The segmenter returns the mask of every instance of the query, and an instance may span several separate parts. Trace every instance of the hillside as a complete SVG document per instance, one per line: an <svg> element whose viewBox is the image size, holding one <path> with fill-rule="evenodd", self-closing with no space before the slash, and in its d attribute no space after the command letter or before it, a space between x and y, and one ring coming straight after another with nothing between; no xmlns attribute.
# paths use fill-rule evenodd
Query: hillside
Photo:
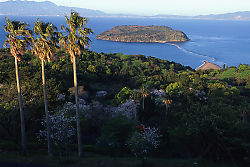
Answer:
<svg viewBox="0 0 250 167"><path fill-rule="evenodd" d="M0 15L12 15L31 16L35 16L39 15L46 16L61 16L68 15L72 9L73 10L76 11L82 15L89 17L123 17L127 18L128 17L157 18L180 19L193 19L216 20L250 20L250 11L240 11L231 13L219 14L202 15L192 16L186 16L166 14L162 14L151 16L142 16L134 14L119 13L115 14L106 13L99 10L95 10L77 7L59 6L49 1L44 1L40 2L23 0L7 0L9 1L0 2Z"/></svg>
<svg viewBox="0 0 250 167"><path fill-rule="evenodd" d="M244 11L240 12L228 13L223 14L219 14L203 15L196 16L193 18L199 19L203 19L218 20L250 20L250 11Z"/></svg>
<svg viewBox="0 0 250 167"><path fill-rule="evenodd" d="M250 20L250 11L241 11L237 12L230 13L218 14L214 14L204 15L190 16L172 15L163 15L163 14L152 16L150 17L156 18L160 18L177 19L193 19L210 20Z"/></svg>
<svg viewBox="0 0 250 167"><path fill-rule="evenodd" d="M17 0L19 1L10 1L0 2L0 15L13 15L32 16L38 15L51 16L62 16L70 14L71 9L72 10L76 11L82 15L87 16L101 16L105 15L105 13L101 11L97 10L93 10L82 8L73 7L59 6L51 2L47 1L40 2L30 1L23 1Z"/></svg>
<svg viewBox="0 0 250 167"><path fill-rule="evenodd" d="M152 26L148 26L128 25L130 26L125 25L123 26L117 26L109 30L102 33L96 37L97 39L113 41L124 42L155 42L159 43L168 42L184 42L189 40L189 39L186 35L186 34L180 31L173 30L172 28L165 26L158 26L150 25Z"/></svg>
<svg viewBox="0 0 250 167"><path fill-rule="evenodd" d="M151 165L156 167L167 165L161 161L176 156L175 164L183 159L182 152L195 158L202 153L205 160L215 160L220 157L222 161L228 162L225 156L230 146L230 152L235 158L236 163L241 163L245 167L249 162L249 150L250 132L249 123L250 117L249 94L250 82L249 77L250 65L242 65L236 67L224 68L220 70L196 71L180 64L148 56L138 55L124 55L120 53L99 53L86 50L77 58L77 73L79 88L79 107L83 132L84 150L92 155L110 156L114 156L118 159L132 157L132 153L126 145L133 135L139 130L136 125L157 128L162 137L159 141L161 145L151 154L150 161L154 156L162 165ZM62 141L66 141L59 145L55 145L55 152L61 151L67 140L72 151L61 155L56 154L54 159L58 160L65 157L74 157L71 161L56 162L56 166L66 163L67 165L80 164L74 156L77 149L75 125L75 120L70 121L65 127L64 120L69 120L75 116L74 106L73 77L72 65L69 54L61 50L55 54L56 59L46 64L46 78L50 116L57 121L52 124L55 133L60 132L66 135L72 129L72 135ZM44 109L40 59L29 52L22 57L19 67L25 115L25 122L27 126L27 145L29 149L28 159L34 154L40 158L46 154L46 138L41 138L40 132L44 132ZM0 49L0 151L0 158L5 154L12 158L10 153L14 153L20 157L20 144L17 134L20 130L20 125L18 107L18 99L16 89L14 57L10 55L10 49ZM110 166L136 166L125 164L123 161ZM220 143L226 143L228 147L222 147L220 151L217 148ZM199 165L205 167L212 166L223 167L220 165L203 165L199 160ZM192 166L196 159L187 164L178 166ZM52 165L46 160L44 166ZM115 145L109 145L111 141Z"/></svg>

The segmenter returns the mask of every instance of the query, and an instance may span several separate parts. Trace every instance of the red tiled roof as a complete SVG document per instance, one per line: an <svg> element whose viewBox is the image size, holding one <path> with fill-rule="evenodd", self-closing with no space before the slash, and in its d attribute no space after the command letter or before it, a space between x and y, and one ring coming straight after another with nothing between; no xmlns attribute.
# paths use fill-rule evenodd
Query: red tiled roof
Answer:
<svg viewBox="0 0 250 167"><path fill-rule="evenodd" d="M201 71L212 69L219 69L217 70L223 69L221 67L213 63L206 61L203 62L205 63L201 65L201 66L196 69L196 71L199 70L203 70Z"/></svg>

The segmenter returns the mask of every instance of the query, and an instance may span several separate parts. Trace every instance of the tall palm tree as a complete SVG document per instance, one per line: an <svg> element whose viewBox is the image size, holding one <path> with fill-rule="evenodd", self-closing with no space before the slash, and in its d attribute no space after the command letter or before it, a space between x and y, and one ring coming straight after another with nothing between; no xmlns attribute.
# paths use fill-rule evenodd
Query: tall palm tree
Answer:
<svg viewBox="0 0 250 167"><path fill-rule="evenodd" d="M42 67L42 78L43 88L44 98L45 110L47 129L47 133L48 151L48 155L51 156L53 155L52 143L51 138L51 128L50 124L48 107L47 94L46 84L45 69L45 64L46 62L50 62L51 58L53 57L57 47L58 47L58 43L59 41L57 29L55 26L50 23L45 23L38 20L34 23L35 25L33 30L37 37L34 41L34 43L32 47L32 50L35 55L38 55L41 61Z"/></svg>
<svg viewBox="0 0 250 167"><path fill-rule="evenodd" d="M145 99L149 94L149 90L144 86L142 86L140 90L140 91L142 95L142 108L144 111L145 107Z"/></svg>
<svg viewBox="0 0 250 167"><path fill-rule="evenodd" d="M18 62L21 61L22 56L26 51L27 46L30 44L31 32L31 31L27 29L28 26L29 25L19 21L11 21L7 18L5 18L7 25L4 25L4 30L8 33L6 36L7 40L5 41L3 46L5 47L10 46L10 52L15 59L16 79L17 83L17 87L19 103L20 113L21 125L22 151L25 156L27 152L26 142L25 123L24 117L23 106L20 83L19 74Z"/></svg>
<svg viewBox="0 0 250 167"><path fill-rule="evenodd" d="M67 33L67 36L61 36L60 41L60 46L64 47L66 51L68 51L70 55L72 63L73 63L74 79L75 96L76 108L76 113L77 129L78 149L79 156L81 157L83 156L82 141L81 133L80 120L79 110L78 93L77 77L76 64L76 57L80 55L86 46L90 47L89 46L90 39L86 36L94 32L91 29L86 27L87 25L87 18L83 17L82 17L76 12L72 11L70 17L65 16L66 20L66 23L68 27L66 27L62 25L61 29Z"/></svg>
<svg viewBox="0 0 250 167"><path fill-rule="evenodd" d="M168 113L168 111L169 106L172 102L172 100L165 98L162 99L162 100L165 105L166 113L166 117Z"/></svg>
<svg viewBox="0 0 250 167"><path fill-rule="evenodd" d="M140 98L140 95L138 91L137 90L133 90L135 91L132 91L130 97L129 98L133 101L135 108L136 108L138 103L138 99ZM136 109L134 114L134 118L136 122L137 120L137 109Z"/></svg>

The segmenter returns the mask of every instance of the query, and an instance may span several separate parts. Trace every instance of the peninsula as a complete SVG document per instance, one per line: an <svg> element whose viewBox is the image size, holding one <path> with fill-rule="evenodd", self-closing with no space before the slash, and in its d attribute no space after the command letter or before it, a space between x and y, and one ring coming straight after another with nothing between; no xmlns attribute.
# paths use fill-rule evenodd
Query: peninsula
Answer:
<svg viewBox="0 0 250 167"><path fill-rule="evenodd" d="M111 29L100 34L95 38L98 39L110 41L125 42L144 42L155 43L176 42L184 42L189 40L189 39L186 34L181 31L173 30L172 28L165 26L156 26L154 25L148 26L128 25L125 25L121 26L117 26Z"/></svg>

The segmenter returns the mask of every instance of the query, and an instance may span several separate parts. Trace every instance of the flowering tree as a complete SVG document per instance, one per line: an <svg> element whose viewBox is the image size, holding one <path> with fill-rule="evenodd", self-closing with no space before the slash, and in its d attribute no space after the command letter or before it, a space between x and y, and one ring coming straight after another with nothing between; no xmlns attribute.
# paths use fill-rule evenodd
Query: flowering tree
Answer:
<svg viewBox="0 0 250 167"><path fill-rule="evenodd" d="M74 109L74 104L69 102L65 104L62 109L55 113L54 115L50 114L49 119L51 127L51 135L50 137L55 146L59 147L61 149L68 149L68 145L72 140L72 136L74 136L76 131L75 127L71 124L76 120L75 116L71 116L69 111L73 111ZM42 140L47 138L47 132L46 123L45 119L41 122L42 126L46 129L42 130L40 130L40 132L38 136L39 139Z"/></svg>
<svg viewBox="0 0 250 167"><path fill-rule="evenodd" d="M131 151L136 157L140 158L144 161L150 153L151 152L155 149L159 147L160 142L160 138L161 136L159 131L157 128L145 127L143 126L145 125L136 125L137 130L132 136L128 142L128 146L130 147Z"/></svg>
<svg viewBox="0 0 250 167"><path fill-rule="evenodd" d="M127 118L136 120L137 107L134 102L133 100L127 100L126 102L118 106L115 111L114 115L120 114L127 117Z"/></svg>

